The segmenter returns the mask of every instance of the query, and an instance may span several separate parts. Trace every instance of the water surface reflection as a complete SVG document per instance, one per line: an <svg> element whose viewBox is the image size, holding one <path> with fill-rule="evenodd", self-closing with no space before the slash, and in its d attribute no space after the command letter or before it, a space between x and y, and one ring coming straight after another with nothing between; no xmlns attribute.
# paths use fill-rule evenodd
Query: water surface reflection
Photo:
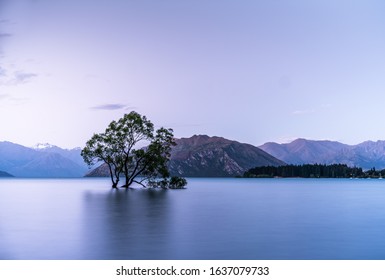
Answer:
<svg viewBox="0 0 385 280"><path fill-rule="evenodd" d="M0 180L0 259L293 259L385 259L385 193L384 180L314 180L294 179L290 180L236 179L189 179L188 190L168 190L124 189L110 190L108 179L81 179L24 179Z"/></svg>
<svg viewBox="0 0 385 280"><path fill-rule="evenodd" d="M84 194L82 225L85 243L82 258L89 259L163 259L172 258L172 252L168 251L171 234L171 220L169 192L165 190L119 189L121 190L111 190L107 192L100 192L86 191Z"/></svg>

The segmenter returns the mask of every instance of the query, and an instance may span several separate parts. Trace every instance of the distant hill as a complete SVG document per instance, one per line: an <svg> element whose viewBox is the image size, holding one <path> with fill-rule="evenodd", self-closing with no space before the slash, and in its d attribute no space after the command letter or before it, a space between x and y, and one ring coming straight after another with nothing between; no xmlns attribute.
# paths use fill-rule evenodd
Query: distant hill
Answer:
<svg viewBox="0 0 385 280"><path fill-rule="evenodd" d="M48 177L55 178L66 177L82 177L86 171L81 167L72 161L58 154L54 153L43 153L43 154L24 165L12 168L11 171L14 174L19 177L37 177L41 178Z"/></svg>
<svg viewBox="0 0 385 280"><path fill-rule="evenodd" d="M85 177L106 177L110 176L109 169L107 164L103 163L104 164L101 164L97 167L91 170L87 173L86 172Z"/></svg>
<svg viewBox="0 0 385 280"><path fill-rule="evenodd" d="M14 176L6 172L2 171L0 171L0 178L3 177L14 177Z"/></svg>
<svg viewBox="0 0 385 280"><path fill-rule="evenodd" d="M57 146L46 143L44 144L38 144L34 147L32 147L36 150L41 151L47 153L55 153L60 155L72 161L80 166L84 167L88 167L87 166L81 156L81 148L77 147L78 148L68 149L64 149Z"/></svg>
<svg viewBox="0 0 385 280"><path fill-rule="evenodd" d="M350 146L349 148L341 150L336 157L336 161L340 161L349 165L355 165L361 167L365 169L369 169L374 167L377 169L385 169L385 141L366 141L357 145Z"/></svg>
<svg viewBox="0 0 385 280"><path fill-rule="evenodd" d="M283 161L279 160L260 149L249 144L245 144L219 137L210 137L206 135L195 135L189 138L183 138L175 140L177 144L173 149L171 153L171 158L169 166L172 174L180 176L193 177L224 177L241 175L250 168L258 166L269 165L276 166L285 164Z"/></svg>
<svg viewBox="0 0 385 280"><path fill-rule="evenodd" d="M285 163L277 159L258 148L254 146L233 141L220 137L210 137L206 135L195 135L189 138L183 138L174 140L178 144L172 150L169 164L169 168L172 175L188 177L231 177L241 175L250 168L257 166L270 165L275 166L284 165ZM108 169L105 164L90 172L87 176L108 176Z"/></svg>
<svg viewBox="0 0 385 280"><path fill-rule="evenodd" d="M286 144L281 144L270 142L258 147L219 137L210 137L206 135L195 135L189 138L176 139L177 146L173 147L169 165L172 175L191 177L221 177L242 175L248 169L264 165L277 166L285 164L346 164L351 167L356 166L366 170L374 167L378 170L385 169L385 141L368 141L355 145L349 145L334 141L324 140L320 141L303 139L298 139ZM40 144L33 148L27 147L9 142L0 142L0 170L17 177L82 177L89 170L80 155L81 148L65 149L50 144ZM103 165L89 172L89 176L108 176L108 169Z"/></svg>
<svg viewBox="0 0 385 280"><path fill-rule="evenodd" d="M279 144L272 142L267 143L259 147L260 148L270 154L290 164L312 164L316 163L325 164L337 164L335 163L346 164L351 167L355 166L360 167L366 170L374 167L377 169L385 169L385 141L368 141L355 145L349 145L338 142L330 141L321 141L301 139L297 139L290 143L286 144Z"/></svg>
<svg viewBox="0 0 385 280"><path fill-rule="evenodd" d="M350 147L347 145L339 142L327 141L328 140L320 141L308 140L299 138L288 144L280 144L272 142L266 143L258 147L261 149L277 158L286 162L290 164L302 164L309 163L307 164L320 163L333 163L329 161L333 161L338 153L344 149L348 149Z"/></svg>
<svg viewBox="0 0 385 280"><path fill-rule="evenodd" d="M80 149L69 150L65 150L58 147L51 147L48 149L38 149L30 148L9 142L0 142L0 169L17 177L81 177L86 173L87 169L86 164L78 164L78 161L74 155L77 154L80 158Z"/></svg>

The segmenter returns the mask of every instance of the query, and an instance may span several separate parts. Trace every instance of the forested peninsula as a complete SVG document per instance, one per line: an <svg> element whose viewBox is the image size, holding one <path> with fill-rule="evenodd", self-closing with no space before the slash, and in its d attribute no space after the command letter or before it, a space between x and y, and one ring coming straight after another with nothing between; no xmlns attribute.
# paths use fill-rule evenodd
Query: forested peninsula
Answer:
<svg viewBox="0 0 385 280"><path fill-rule="evenodd" d="M365 171L358 167L349 167L345 164L334 164L330 165L316 164L305 164L301 165L284 165L276 167L274 166L265 166L257 167L250 169L244 173L243 177L250 178L272 178L276 177L289 178L293 177L306 178L381 178L385 176L385 169L380 171L376 171L375 168Z"/></svg>

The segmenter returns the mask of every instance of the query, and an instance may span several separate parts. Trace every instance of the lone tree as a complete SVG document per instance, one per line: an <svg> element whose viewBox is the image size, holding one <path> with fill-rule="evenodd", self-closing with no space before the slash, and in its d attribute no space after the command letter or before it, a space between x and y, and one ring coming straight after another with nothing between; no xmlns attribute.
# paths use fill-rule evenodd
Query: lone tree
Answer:
<svg viewBox="0 0 385 280"><path fill-rule="evenodd" d="M133 111L125 115L117 121L112 121L106 129L104 133L94 134L92 138L88 140L81 154L85 162L90 166L98 162L104 162L108 167L112 184L112 188L117 188L122 173L125 179L124 187L128 188L134 183L140 184L144 187L179 188L183 188L188 183L184 178L174 177L170 177L167 166L170 156L172 146L176 145L173 139L173 130L162 127L154 132L154 125L144 116ZM147 145L144 147L137 147L141 145Z"/></svg>

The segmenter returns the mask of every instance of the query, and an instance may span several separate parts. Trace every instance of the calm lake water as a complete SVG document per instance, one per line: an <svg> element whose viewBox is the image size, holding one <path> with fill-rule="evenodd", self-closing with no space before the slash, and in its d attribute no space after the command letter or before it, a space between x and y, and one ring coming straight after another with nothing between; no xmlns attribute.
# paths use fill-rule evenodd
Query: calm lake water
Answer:
<svg viewBox="0 0 385 280"><path fill-rule="evenodd" d="M0 179L0 259L284 259L385 259L385 180L313 179L189 179L188 190L111 190L108 179Z"/></svg>

